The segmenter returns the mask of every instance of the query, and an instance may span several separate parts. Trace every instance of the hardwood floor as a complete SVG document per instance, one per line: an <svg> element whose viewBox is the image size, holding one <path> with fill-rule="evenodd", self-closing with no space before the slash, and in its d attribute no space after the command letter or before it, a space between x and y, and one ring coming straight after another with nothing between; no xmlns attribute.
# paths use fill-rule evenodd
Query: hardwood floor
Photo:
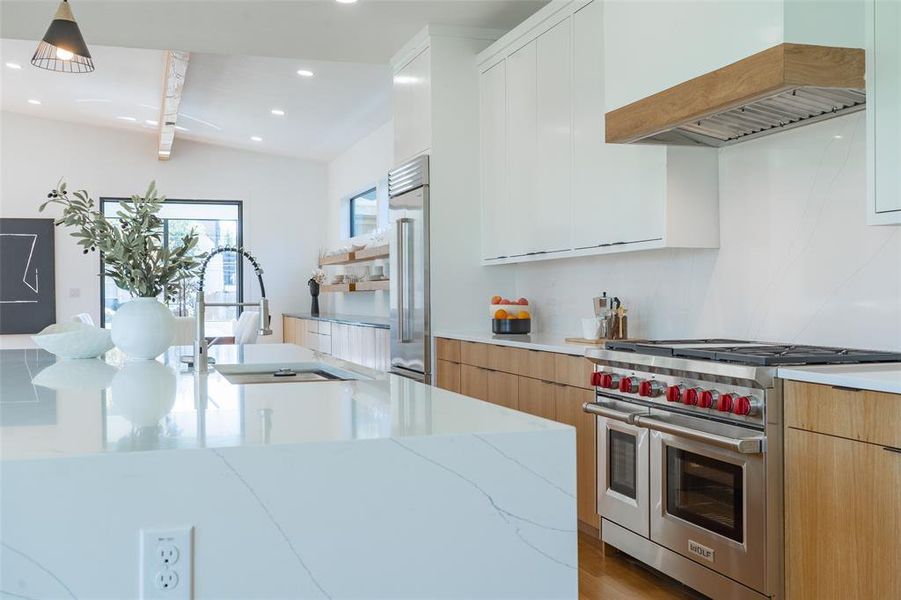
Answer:
<svg viewBox="0 0 901 600"><path fill-rule="evenodd" d="M579 553L579 600L698 600L706 598L676 581L654 571L621 552L609 557L605 555L600 541L580 532L578 549Z"/></svg>

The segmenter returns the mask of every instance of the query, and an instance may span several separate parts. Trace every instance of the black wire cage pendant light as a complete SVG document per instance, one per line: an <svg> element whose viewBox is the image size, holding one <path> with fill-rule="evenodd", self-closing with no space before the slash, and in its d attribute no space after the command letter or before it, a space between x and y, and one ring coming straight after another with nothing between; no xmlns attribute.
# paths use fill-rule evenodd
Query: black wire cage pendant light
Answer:
<svg viewBox="0 0 901 600"><path fill-rule="evenodd" d="M79 29L67 0L61 0L53 19L42 40L39 44L31 61L32 64L40 68L61 72L78 73L85 73L94 71L94 66L90 53Z"/></svg>

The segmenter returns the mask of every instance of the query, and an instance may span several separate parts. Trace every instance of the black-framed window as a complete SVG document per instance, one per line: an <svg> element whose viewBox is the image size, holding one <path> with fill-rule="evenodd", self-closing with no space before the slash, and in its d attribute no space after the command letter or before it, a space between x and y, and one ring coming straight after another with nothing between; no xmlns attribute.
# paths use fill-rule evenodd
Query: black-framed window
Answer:
<svg viewBox="0 0 901 600"><path fill-rule="evenodd" d="M194 251L198 253L206 252L221 245L243 245L243 205L241 201L210 200L188 200L166 199L160 214L164 228L164 246L176 245L187 232L194 230L199 233L200 239ZM243 262L231 253L224 253L213 258L207 270L205 289L205 298L210 302L243 302ZM104 275L101 256L101 326L108 326L119 305L131 298L129 293L118 288L112 280ZM228 334L231 320L237 318L240 310L233 307L210 307L206 312L207 330L216 330L216 324L221 323L222 334ZM193 316L196 280L183 285L176 300L169 302L170 307L177 316ZM115 216L119 204L125 198L101 198L101 209L107 217Z"/></svg>
<svg viewBox="0 0 901 600"><path fill-rule="evenodd" d="M356 195L350 198L349 203L349 236L353 237L370 233L376 230L378 226L378 211L377 188L372 188L364 192Z"/></svg>

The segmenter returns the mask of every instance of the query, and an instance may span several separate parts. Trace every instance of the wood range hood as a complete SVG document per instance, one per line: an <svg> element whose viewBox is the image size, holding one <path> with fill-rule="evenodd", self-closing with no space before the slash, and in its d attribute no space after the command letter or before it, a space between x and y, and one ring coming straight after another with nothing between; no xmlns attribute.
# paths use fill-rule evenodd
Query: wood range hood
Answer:
<svg viewBox="0 0 901 600"><path fill-rule="evenodd" d="M615 110L606 114L606 143L646 143L720 147L864 109L866 101L865 70L865 52L861 49L783 43Z"/></svg>

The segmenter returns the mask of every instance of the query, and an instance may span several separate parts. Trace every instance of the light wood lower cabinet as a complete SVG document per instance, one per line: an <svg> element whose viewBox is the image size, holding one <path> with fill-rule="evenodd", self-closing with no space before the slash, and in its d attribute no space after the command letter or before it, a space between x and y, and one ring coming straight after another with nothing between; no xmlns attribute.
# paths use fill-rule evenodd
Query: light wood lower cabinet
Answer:
<svg viewBox="0 0 901 600"><path fill-rule="evenodd" d="M597 534L599 523L596 507L597 456L596 419L582 410L583 403L593 400L595 391L590 385L590 376L594 366L582 357L494 345L436 338L437 367L436 384L440 388L570 425L576 429L577 511L579 520Z"/></svg>
<svg viewBox="0 0 901 600"><path fill-rule="evenodd" d="M460 391L463 395L485 401L488 401L488 377L489 371L485 368L474 366L467 364L461 364L461 378Z"/></svg>
<svg viewBox="0 0 901 600"><path fill-rule="evenodd" d="M558 385L554 383L520 376L518 381L519 391L519 410L541 417L556 421L556 396Z"/></svg>
<svg viewBox="0 0 901 600"><path fill-rule="evenodd" d="M292 343L345 360L378 370L388 371L390 364L390 334L387 329L283 316L283 339L285 343Z"/></svg>
<svg viewBox="0 0 901 600"><path fill-rule="evenodd" d="M488 392L487 401L508 408L514 409L519 409L518 393L519 389L518 382L519 377L513 374L492 370L488 370L487 380L488 384Z"/></svg>
<svg viewBox="0 0 901 600"><path fill-rule="evenodd" d="M785 505L786 517L786 587L788 600L880 600L901 597L901 451L892 451L878 445L789 428L786 437Z"/></svg>
<svg viewBox="0 0 901 600"><path fill-rule="evenodd" d="M594 401L594 392L576 387L559 385L555 397L555 412L557 421L573 426L576 430L577 492L577 512L579 520L597 529L599 525L599 519L597 511L597 442L596 417L583 411L582 406L585 402Z"/></svg>
<svg viewBox="0 0 901 600"><path fill-rule="evenodd" d="M833 388L829 386L794 382L785 382L785 524L786 596L788 600L878 600L901 597L901 443L901 410L901 395Z"/></svg>
<svg viewBox="0 0 901 600"><path fill-rule="evenodd" d="M443 389L457 393L461 393L461 366L459 363L438 359L437 363L436 386Z"/></svg>

